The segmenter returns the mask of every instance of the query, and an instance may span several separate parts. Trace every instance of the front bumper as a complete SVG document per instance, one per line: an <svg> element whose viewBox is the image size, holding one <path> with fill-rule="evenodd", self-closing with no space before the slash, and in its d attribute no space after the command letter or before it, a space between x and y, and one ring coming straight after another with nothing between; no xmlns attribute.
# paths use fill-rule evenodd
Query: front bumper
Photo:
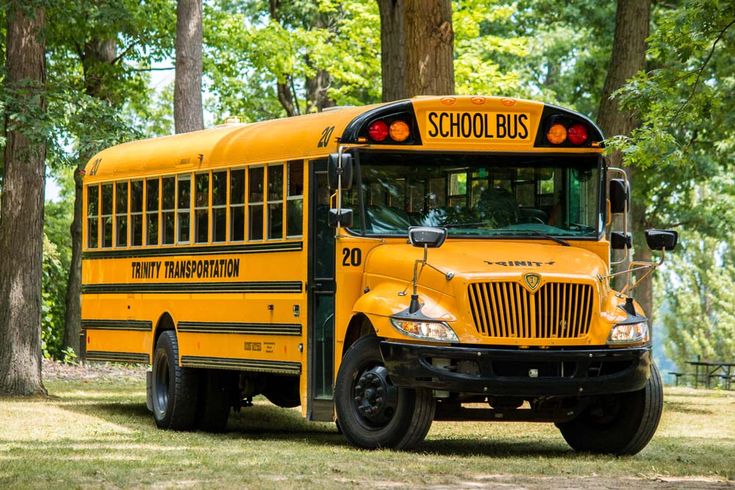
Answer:
<svg viewBox="0 0 735 490"><path fill-rule="evenodd" d="M380 345L382 355L392 383L400 387L423 388L460 393L533 397L544 396L599 395L636 391L643 388L650 375L651 347L622 348L524 350L477 347L433 346L382 341Z"/></svg>

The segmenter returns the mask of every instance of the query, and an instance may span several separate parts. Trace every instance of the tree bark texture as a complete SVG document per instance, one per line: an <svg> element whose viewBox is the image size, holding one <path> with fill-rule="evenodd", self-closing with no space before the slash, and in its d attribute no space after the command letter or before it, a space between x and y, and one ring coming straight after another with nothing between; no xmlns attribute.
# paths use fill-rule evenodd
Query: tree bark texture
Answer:
<svg viewBox="0 0 735 490"><path fill-rule="evenodd" d="M408 96L425 95L449 95L454 93L453 47L454 33L453 35L451 0L405 0L405 16L404 20L405 42L405 80Z"/></svg>
<svg viewBox="0 0 735 490"><path fill-rule="evenodd" d="M177 12L175 82L174 89L174 107L175 133L183 133L203 129L202 80L202 0L178 0Z"/></svg>
<svg viewBox="0 0 735 490"><path fill-rule="evenodd" d="M83 152L79 157L74 175L75 191L73 218L70 228L72 251L65 301L65 322L63 344L65 348L71 348L76 354L80 353L81 293L81 255L83 239L82 232L83 200L83 176L82 171L92 155L88 152ZM113 38L109 39L94 39L85 44L81 60L84 75L85 91L88 96L108 100L110 95L107 85L111 66L116 62L117 48L117 40ZM85 149L89 145L82 145ZM84 138L84 134L79 137Z"/></svg>
<svg viewBox="0 0 735 490"><path fill-rule="evenodd" d="M453 44L452 9L450 0L378 0L381 20L381 63L383 83L383 102L407 98L419 95L448 95L454 93Z"/></svg>
<svg viewBox="0 0 735 490"><path fill-rule="evenodd" d="M622 111L618 105L618 100L611 98L613 93L622 87L631 78L645 67L646 39L649 34L651 0L617 0L616 23L611 60L603 89L599 110L598 122L607 138L618 135L627 135L640 124L634 114ZM611 157L611 163L615 166L622 166L622 156L618 154Z"/></svg>
<svg viewBox="0 0 735 490"><path fill-rule="evenodd" d="M45 144L34 128L5 119L6 146L4 152L5 169L0 207L0 395L29 395L45 393L41 376L41 336L43 225L45 170ZM31 9L16 0L7 4L6 71L5 90L13 99L11 111L25 111L36 116L45 111L44 87L45 81L45 66L43 34L45 23L44 9Z"/></svg>
<svg viewBox="0 0 735 490"><path fill-rule="evenodd" d="M649 35L651 0L617 0L616 23L611 60L604 86L599 109L598 121L607 138L619 135L628 135L640 124L635 114L621 110L616 99L612 99L612 94L623 86L628 80L645 67L646 39ZM635 239L635 260L651 259L651 255L641 238L646 221L645 203L638 203L632 199L631 223ZM636 298L644 309L650 320L653 316L653 287L650 277L635 290ZM611 166L623 167L623 160L619 151L610 155ZM633 169L625 169L634 187L635 184Z"/></svg>
<svg viewBox="0 0 735 490"><path fill-rule="evenodd" d="M386 102L408 98L405 82L405 55L404 12L404 0L378 0L381 23L381 63L382 85L382 100Z"/></svg>

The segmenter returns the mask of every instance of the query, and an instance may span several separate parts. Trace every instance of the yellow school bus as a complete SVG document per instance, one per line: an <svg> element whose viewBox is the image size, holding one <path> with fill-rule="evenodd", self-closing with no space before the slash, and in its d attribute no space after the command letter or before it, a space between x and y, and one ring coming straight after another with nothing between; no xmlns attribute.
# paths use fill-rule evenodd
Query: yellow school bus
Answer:
<svg viewBox="0 0 735 490"><path fill-rule="evenodd" d="M630 279L623 292L611 289L611 277L657 266L629 262L630 233L610 226L614 215L626 216L630 197L624 172L609 167L603 155L603 134L587 117L556 106L513 98L449 96L427 97L370 106L337 108L321 113L249 124L230 124L201 131L122 144L99 152L86 166L84 181L84 230L82 308L82 344L86 360L151 364L147 377L148 405L159 428L224 430L231 409L249 406L257 394L282 407L298 407L309 420L336 421L349 442L363 448L409 448L423 441L433 420L553 421L573 449L629 455L645 447L656 429L662 408L661 380L651 358L650 323L630 294ZM651 229L645 234L650 247L663 252L676 246L676 233Z"/></svg>

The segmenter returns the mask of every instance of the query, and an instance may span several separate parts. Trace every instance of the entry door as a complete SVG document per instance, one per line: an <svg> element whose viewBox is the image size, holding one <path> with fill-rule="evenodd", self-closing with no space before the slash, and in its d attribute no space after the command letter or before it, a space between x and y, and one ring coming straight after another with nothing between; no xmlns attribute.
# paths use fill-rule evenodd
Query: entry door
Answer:
<svg viewBox="0 0 735 490"><path fill-rule="evenodd" d="M309 311L308 354L309 368L307 417L311 420L324 420L331 421L333 408L334 352L335 269L335 229L330 227L328 222L329 200L329 192L327 182L327 160L310 161L309 218L309 272L308 277Z"/></svg>

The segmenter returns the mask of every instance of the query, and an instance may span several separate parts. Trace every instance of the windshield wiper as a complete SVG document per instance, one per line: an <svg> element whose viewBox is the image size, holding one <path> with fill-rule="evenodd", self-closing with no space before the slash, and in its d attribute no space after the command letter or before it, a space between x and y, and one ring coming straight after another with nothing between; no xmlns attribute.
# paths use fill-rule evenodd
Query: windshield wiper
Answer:
<svg viewBox="0 0 735 490"><path fill-rule="evenodd" d="M546 234L540 232L535 230L521 230L530 234L551 240L564 246L572 246L569 242L561 238Z"/></svg>

